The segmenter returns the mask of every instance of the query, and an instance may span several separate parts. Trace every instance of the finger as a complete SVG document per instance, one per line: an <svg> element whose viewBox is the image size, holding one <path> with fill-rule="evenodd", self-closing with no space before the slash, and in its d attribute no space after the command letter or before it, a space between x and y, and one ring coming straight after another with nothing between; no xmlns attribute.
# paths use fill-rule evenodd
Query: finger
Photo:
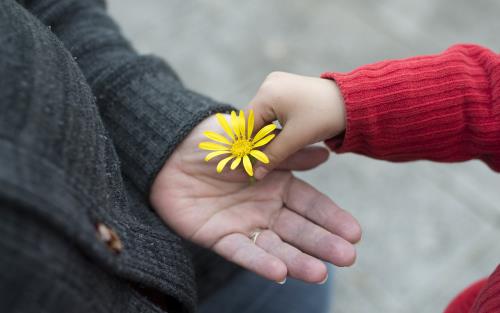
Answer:
<svg viewBox="0 0 500 313"><path fill-rule="evenodd" d="M257 238L255 243L269 253L280 259L286 264L288 271L288 276L304 281L314 283L324 282L327 277L327 269L324 263L316 258L313 257L302 252L298 249L282 241L277 234L270 230L264 230Z"/></svg>
<svg viewBox="0 0 500 313"><path fill-rule="evenodd" d="M249 110L254 110L254 132L259 130L266 125L276 121L278 117L273 107L273 101L270 101L270 97L266 93L265 88L261 87L257 93L251 101L249 105L245 110L248 115Z"/></svg>
<svg viewBox="0 0 500 313"><path fill-rule="evenodd" d="M356 256L355 250L353 245L344 239L331 233L294 212L288 209L284 208L273 224L271 228L278 235L286 242L296 247L302 251L310 255L339 266L348 266L354 263Z"/></svg>
<svg viewBox="0 0 500 313"><path fill-rule="evenodd" d="M323 147L319 146L309 146L298 151L286 159L275 168L282 170L294 170L298 171L307 170L314 168L327 161L330 154L329 150Z"/></svg>
<svg viewBox="0 0 500 313"><path fill-rule="evenodd" d="M279 130L275 130L276 138L264 149L264 153L268 156L269 162L264 166L261 162L257 163L254 175L255 179L263 179L272 169L277 167L286 159L301 148L306 146L308 144L301 144L296 140L302 136L297 136L293 139L294 131L290 132L289 127L287 127L285 132ZM254 129L257 131L266 125L278 120L285 122L284 118L279 116L274 107L279 99L275 99L268 84L264 83L259 89L257 93L248 106L247 111L252 110L254 111Z"/></svg>
<svg viewBox="0 0 500 313"><path fill-rule="evenodd" d="M323 194L307 183L299 179L295 178L290 185L285 196L285 205L290 209L305 217L329 231L339 236L352 243L358 242L361 238L361 228L358 222L351 214L337 206L330 198Z"/></svg>
<svg viewBox="0 0 500 313"><path fill-rule="evenodd" d="M269 164L258 164L256 168L254 176L259 180L263 178L278 165L293 154L302 148L310 144L308 137L304 137L300 131L301 127L296 127L291 120L286 125L276 137L276 138L267 145L263 151L269 158Z"/></svg>
<svg viewBox="0 0 500 313"><path fill-rule="evenodd" d="M241 266L267 279L272 280L277 282L281 282L285 280L287 275L287 268L284 262L274 255L270 254L260 247L253 243L254 242L244 235L239 233L232 233L219 240L212 248L217 253L228 260Z"/></svg>

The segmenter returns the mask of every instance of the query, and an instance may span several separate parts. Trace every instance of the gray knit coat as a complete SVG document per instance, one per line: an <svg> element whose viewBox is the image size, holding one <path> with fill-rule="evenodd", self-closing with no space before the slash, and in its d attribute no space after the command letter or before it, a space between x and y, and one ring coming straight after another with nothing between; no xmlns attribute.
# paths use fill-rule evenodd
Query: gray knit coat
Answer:
<svg viewBox="0 0 500 313"><path fill-rule="evenodd" d="M209 252L185 243L164 224L148 205L148 189L157 172L190 130L206 117L216 112L224 112L232 108L186 89L172 69L158 57L139 55L122 36L118 27L106 13L104 3L99 0L0 0L0 312L192 312L196 310L197 292L202 299L231 276L237 269Z"/></svg>

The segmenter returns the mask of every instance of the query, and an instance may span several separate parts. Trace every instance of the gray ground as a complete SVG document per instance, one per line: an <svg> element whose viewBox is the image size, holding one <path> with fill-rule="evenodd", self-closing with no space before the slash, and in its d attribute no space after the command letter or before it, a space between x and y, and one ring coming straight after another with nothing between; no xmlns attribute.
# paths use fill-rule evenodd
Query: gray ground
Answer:
<svg viewBox="0 0 500 313"><path fill-rule="evenodd" d="M347 71L363 64L389 58L400 58L419 54L439 52L455 42L473 42L485 45L496 51L500 51L500 1L441 0L401 1L393 0L365 1L303 1L297 0L263 1L109 0L111 11L121 23L126 33L141 51L154 53L165 57L180 74L187 85L214 98L242 106L250 100L266 74L274 70L282 70L315 76L326 70ZM337 270L334 312L440 312L452 296L468 283L492 271L500 259L500 209L499 176L477 161L453 165L446 165L423 162L393 164L353 155L332 155L331 160L318 170L300 175L330 196L339 204L357 216L364 228L364 237L358 248L358 260L356 266Z"/></svg>

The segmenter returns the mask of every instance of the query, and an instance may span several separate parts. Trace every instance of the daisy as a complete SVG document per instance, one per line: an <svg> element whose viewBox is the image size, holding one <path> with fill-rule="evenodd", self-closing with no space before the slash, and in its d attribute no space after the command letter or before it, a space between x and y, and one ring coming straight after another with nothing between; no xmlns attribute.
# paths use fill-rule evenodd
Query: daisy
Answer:
<svg viewBox="0 0 500 313"><path fill-rule="evenodd" d="M205 158L206 162L217 156L230 154L226 157L217 163L216 171L220 174L229 161L233 160L230 166L231 170L236 169L241 162L248 176L253 176L253 170L250 156L264 163L269 163L268 157L261 151L254 148L265 146L274 138L276 134L269 134L276 129L276 125L270 124L264 127L252 138L254 123L254 115L253 110L249 110L248 122L245 124L245 115L240 109L239 116L232 110L230 120L231 126L222 114L216 114L219 123L229 138L215 132L209 131L204 132L204 135L215 142L200 142L199 149L215 151L210 153Z"/></svg>

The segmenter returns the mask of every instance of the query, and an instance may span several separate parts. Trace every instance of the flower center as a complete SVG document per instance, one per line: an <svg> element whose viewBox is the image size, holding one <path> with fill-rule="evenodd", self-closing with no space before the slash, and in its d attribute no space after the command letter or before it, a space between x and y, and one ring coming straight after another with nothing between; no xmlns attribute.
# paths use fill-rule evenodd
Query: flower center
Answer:
<svg viewBox="0 0 500 313"><path fill-rule="evenodd" d="M231 152L234 156L241 157L242 157L249 154L252 148L252 144L249 140L245 139L237 139L233 144L231 148Z"/></svg>

